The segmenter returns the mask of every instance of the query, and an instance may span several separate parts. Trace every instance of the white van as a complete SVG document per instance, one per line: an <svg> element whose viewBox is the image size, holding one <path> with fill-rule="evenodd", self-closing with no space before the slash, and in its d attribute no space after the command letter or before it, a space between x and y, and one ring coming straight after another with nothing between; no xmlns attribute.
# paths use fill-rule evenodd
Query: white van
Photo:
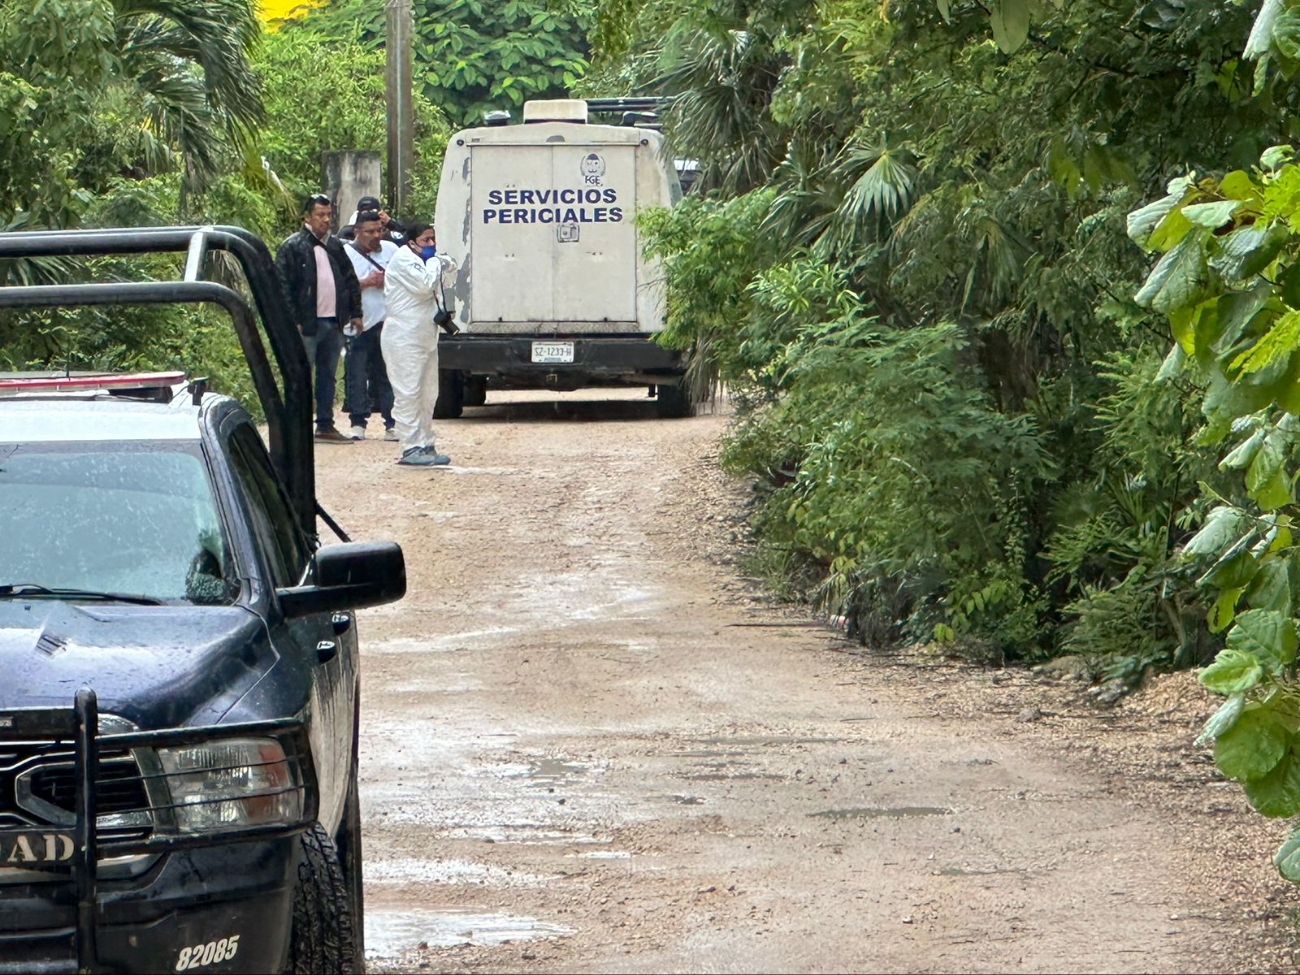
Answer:
<svg viewBox="0 0 1300 975"><path fill-rule="evenodd" d="M673 205L682 195L672 158L665 158L661 133L645 127L588 124L588 103L578 100L527 102L522 125L493 124L457 132L450 140L443 167L435 220L438 250L456 260L459 269L454 287L447 292L460 333L440 338L441 389L437 416L459 416L463 405L482 405L489 388L547 388L569 390L592 386L646 385L656 393L660 415L688 415L692 408L680 382L684 369L681 353L661 348L652 339L664 325L664 290L659 262L644 259L634 218L642 207Z"/></svg>

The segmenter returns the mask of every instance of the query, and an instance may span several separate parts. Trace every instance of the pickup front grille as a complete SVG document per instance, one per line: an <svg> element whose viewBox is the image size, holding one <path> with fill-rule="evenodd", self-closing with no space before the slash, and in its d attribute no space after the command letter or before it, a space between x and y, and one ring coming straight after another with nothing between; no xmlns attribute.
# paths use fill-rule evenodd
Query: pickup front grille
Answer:
<svg viewBox="0 0 1300 975"><path fill-rule="evenodd" d="M141 835L139 827L151 825L151 817L146 811L150 806L138 765L129 753L109 752L100 756L97 774L96 805L101 828L134 826L133 835ZM16 802L21 811L64 825L75 822L76 784L72 756L57 759L41 758L17 775L16 782Z"/></svg>
<svg viewBox="0 0 1300 975"><path fill-rule="evenodd" d="M30 743L6 743L0 754L0 828L19 826L71 826L75 821L75 793L74 756L64 743L34 742ZM152 832L153 820L141 770L132 754L127 750L105 750L99 757L97 773L97 816L101 837L143 838Z"/></svg>

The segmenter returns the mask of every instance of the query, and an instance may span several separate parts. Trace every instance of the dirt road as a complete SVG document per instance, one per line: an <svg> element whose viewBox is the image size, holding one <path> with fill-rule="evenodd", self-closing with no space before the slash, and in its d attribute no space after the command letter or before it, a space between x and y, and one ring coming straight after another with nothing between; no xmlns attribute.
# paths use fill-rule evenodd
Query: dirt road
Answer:
<svg viewBox="0 0 1300 975"><path fill-rule="evenodd" d="M1176 705L1155 722L1139 712L1097 717L1019 674L864 654L798 615L757 599L728 563L735 496L711 464L724 420L657 421L638 394L609 393L616 401L552 407L555 397L518 393L442 426L440 444L457 462L450 471L396 469L393 444L369 442L319 451L323 501L360 537L396 537L406 550L411 594L400 604L363 614L362 791L367 862L367 939L372 971L1232 971L1284 965L1287 917L1264 854L1277 839L1186 745L1189 720Z"/></svg>

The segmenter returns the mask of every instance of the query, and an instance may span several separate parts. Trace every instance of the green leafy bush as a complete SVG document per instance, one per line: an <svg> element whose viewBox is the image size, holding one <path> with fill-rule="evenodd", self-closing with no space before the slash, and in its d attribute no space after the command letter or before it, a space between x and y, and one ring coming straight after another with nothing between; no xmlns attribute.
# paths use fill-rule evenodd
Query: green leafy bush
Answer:
<svg viewBox="0 0 1300 975"><path fill-rule="evenodd" d="M412 0L415 34L413 52L416 92L443 111L455 125L478 125L488 110L513 110L517 120L522 102L532 98L563 98L586 72L586 31L593 21L588 3L526 0ZM369 49L380 50L385 38L384 7L364 0L336 0L310 13L300 22L307 28L344 41L359 40Z"/></svg>

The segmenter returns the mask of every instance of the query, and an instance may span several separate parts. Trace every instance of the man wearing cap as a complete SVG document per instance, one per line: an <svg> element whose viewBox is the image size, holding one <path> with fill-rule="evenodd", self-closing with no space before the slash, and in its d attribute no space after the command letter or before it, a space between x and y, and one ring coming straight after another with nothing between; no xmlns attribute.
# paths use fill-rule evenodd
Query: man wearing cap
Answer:
<svg viewBox="0 0 1300 975"><path fill-rule="evenodd" d="M345 402L344 409L349 415L351 426L350 435L353 440L365 440L366 426L372 410L377 409L384 419L386 440L397 441L392 411L394 398L381 350L381 337L385 316L384 282L385 270L398 248L392 241L381 239L381 221L378 212L361 211L354 223L354 240L344 247L361 286L363 317L361 331L348 336L344 373Z"/></svg>
<svg viewBox="0 0 1300 975"><path fill-rule="evenodd" d="M357 209L347 222L347 226L355 226L359 215L364 212L373 211L378 214L381 225L381 239L390 241L400 246L405 240L404 229L399 223L392 219L387 211L383 209L378 198L373 196L363 196L358 202Z"/></svg>
<svg viewBox="0 0 1300 975"><path fill-rule="evenodd" d="M351 439L337 430L333 420L335 387L345 325L359 329L362 323L361 289L352 265L341 242L330 233L331 200L323 194L313 194L304 202L303 229L285 240L277 250L276 265L287 292L291 309L301 335L313 373L316 414L316 440L331 443L351 443Z"/></svg>

